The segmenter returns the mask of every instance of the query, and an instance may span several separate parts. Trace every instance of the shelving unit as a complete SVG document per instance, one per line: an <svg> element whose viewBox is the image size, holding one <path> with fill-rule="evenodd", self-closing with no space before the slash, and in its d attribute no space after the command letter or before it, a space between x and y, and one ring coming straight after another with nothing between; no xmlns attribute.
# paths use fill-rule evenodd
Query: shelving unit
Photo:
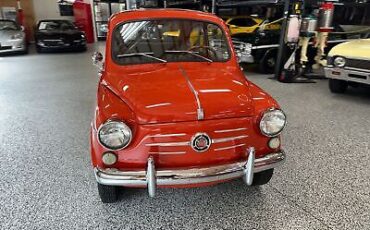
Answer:
<svg viewBox="0 0 370 230"><path fill-rule="evenodd" d="M126 0L95 0L93 1L94 17L94 21L96 29L97 39L100 40L105 40L106 38L108 27L108 21L111 15L118 12L125 10L126 10Z"/></svg>

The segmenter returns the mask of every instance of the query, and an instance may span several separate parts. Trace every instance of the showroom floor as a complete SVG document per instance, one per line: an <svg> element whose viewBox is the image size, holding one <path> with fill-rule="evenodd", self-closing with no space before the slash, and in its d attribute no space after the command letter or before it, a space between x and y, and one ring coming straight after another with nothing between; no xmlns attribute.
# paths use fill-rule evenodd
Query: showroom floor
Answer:
<svg viewBox="0 0 370 230"><path fill-rule="evenodd" d="M287 114L289 123L285 132L284 142L287 155L286 163L276 170L275 176L269 184L260 188L250 188L238 181L211 187L192 189L161 189L155 199L150 199L144 189L122 191L120 203L108 205L100 202L90 162L89 149L89 124L93 114L97 79L96 70L91 63L92 46L88 53L66 54L30 54L26 56L0 57L0 229L87 229L119 227L125 229L253 229L370 229L370 116L370 93L368 89L351 90L346 95L334 95L329 92L326 81L321 80L316 84L283 84L269 79L269 75L247 74L251 80L272 94L281 104Z"/></svg>

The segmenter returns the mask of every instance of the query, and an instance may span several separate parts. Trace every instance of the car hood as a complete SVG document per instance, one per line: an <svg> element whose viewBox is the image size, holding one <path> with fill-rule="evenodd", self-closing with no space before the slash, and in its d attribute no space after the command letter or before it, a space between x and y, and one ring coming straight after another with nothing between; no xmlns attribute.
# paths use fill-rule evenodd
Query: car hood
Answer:
<svg viewBox="0 0 370 230"><path fill-rule="evenodd" d="M358 40L342 43L332 48L330 52L329 51L329 56L339 56L350 57L363 58L370 59L370 39L360 39Z"/></svg>
<svg viewBox="0 0 370 230"><path fill-rule="evenodd" d="M104 81L132 110L135 114L137 119L140 124L177 122L186 121L205 120L251 116L254 111L250 93L246 82L241 72L235 68L232 70L220 67L211 67L218 64L207 64L183 65L170 63L159 67L146 69L135 67L130 71L110 74ZM203 110L204 117L200 116L199 108Z"/></svg>
<svg viewBox="0 0 370 230"><path fill-rule="evenodd" d="M0 44L3 41L4 42L9 40L12 36L23 32L19 30L0 30Z"/></svg>

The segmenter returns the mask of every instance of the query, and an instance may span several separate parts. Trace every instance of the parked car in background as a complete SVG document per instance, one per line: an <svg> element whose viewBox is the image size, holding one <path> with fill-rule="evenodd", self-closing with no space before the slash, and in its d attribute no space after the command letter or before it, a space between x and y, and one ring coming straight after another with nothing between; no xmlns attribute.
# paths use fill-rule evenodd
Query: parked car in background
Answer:
<svg viewBox="0 0 370 230"><path fill-rule="evenodd" d="M370 85L370 39L360 39L340 44L336 46L331 49L328 55L328 64L325 70L325 74L328 79L329 77L329 87L332 93L344 93L349 86Z"/></svg>
<svg viewBox="0 0 370 230"><path fill-rule="evenodd" d="M26 38L23 27L19 25L14 21L10 20L0 19L0 54L9 53L27 53L28 51L27 43Z"/></svg>
<svg viewBox="0 0 370 230"><path fill-rule="evenodd" d="M280 25L279 23L275 23L264 26L263 25L268 23L268 21L257 17L247 16L238 16L236 17L231 17L225 20L225 21L228 26L230 30L231 36L238 35L253 33L257 31L257 30L261 28L264 30L280 30Z"/></svg>
<svg viewBox="0 0 370 230"><path fill-rule="evenodd" d="M87 47L86 44L86 38L84 32L80 31L71 21L67 20L42 20L37 23L35 34L35 38L36 48L37 52L54 51L85 51Z"/></svg>
<svg viewBox="0 0 370 230"><path fill-rule="evenodd" d="M274 168L280 165L285 159L285 154L281 147L280 136L286 124L286 116L276 101L264 91L247 79L238 64L231 38L226 32L228 28L222 20L213 14L189 10L158 9L128 11L117 14L110 19L104 64L102 53L95 53L93 59L95 64L101 63L99 70L101 77L98 85L97 102L94 118L91 125L91 157L100 196L103 202L115 202L117 198L117 187L146 187L150 196L155 196L157 187L193 187L211 185L228 181L233 179L242 178L247 185L258 186L268 183L273 176Z"/></svg>
<svg viewBox="0 0 370 230"><path fill-rule="evenodd" d="M274 71L276 53L276 49L271 49L270 45L278 43L280 35L280 29L281 25L278 23L269 24L269 21L257 17L247 16L240 16L236 17L231 17L227 18L223 17L223 19L229 27L230 33L233 39L235 47L238 53L240 62L243 63L252 63L257 62L259 66L259 71L262 73L270 73ZM260 47L262 48L255 49L255 47Z"/></svg>

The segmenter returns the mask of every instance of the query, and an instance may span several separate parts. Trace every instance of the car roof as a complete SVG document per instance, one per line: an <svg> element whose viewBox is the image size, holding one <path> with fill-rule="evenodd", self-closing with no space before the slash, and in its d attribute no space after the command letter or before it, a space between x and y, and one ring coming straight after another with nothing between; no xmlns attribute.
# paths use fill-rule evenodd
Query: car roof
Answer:
<svg viewBox="0 0 370 230"><path fill-rule="evenodd" d="M110 23L116 25L120 23L124 20L126 21L129 20L141 19L146 17L149 18L163 19L168 18L189 19L198 20L203 20L208 21L219 24L224 23L222 19L215 15L210 13L200 11L185 9L166 8L164 9L147 9L142 9L128 10L121 12L112 15L110 19Z"/></svg>
<svg viewBox="0 0 370 230"><path fill-rule="evenodd" d="M160 13L167 12L171 12L188 13L194 13L207 15L211 15L215 16L215 15L210 13L201 11L188 9L174 8L138 8L140 9L125 10L114 14L114 15L118 15L123 13L132 12L162 12Z"/></svg>

